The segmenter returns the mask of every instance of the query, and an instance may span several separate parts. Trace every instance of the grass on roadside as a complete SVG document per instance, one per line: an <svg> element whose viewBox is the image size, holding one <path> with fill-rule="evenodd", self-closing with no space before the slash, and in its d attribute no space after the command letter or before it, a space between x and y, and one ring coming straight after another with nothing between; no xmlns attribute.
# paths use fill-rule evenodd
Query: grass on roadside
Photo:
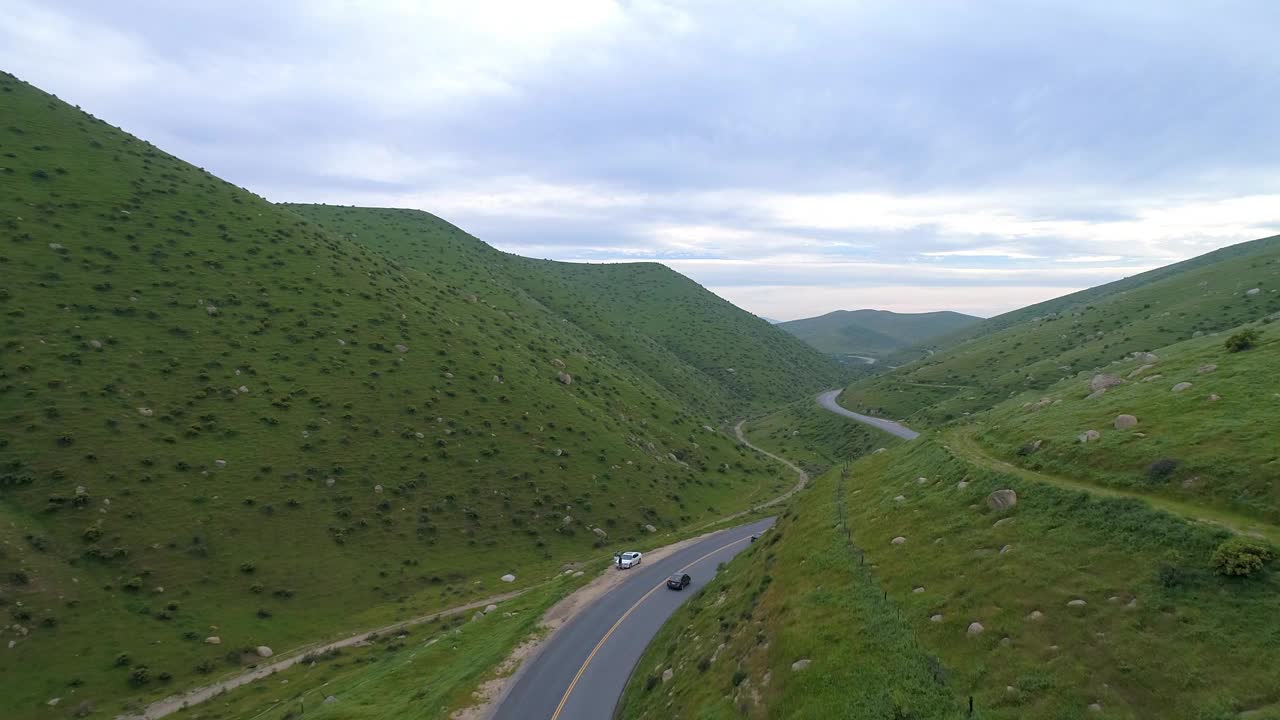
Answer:
<svg viewBox="0 0 1280 720"><path fill-rule="evenodd" d="M700 593L680 608L655 638L637 666L620 706L622 718L684 717L688 708L699 718L829 718L962 717L961 707L946 686L937 663L921 650L909 626L846 541L834 499L841 483L839 470L831 470L803 492L766 538L735 558ZM661 679L667 668L675 673L668 683Z"/></svg>

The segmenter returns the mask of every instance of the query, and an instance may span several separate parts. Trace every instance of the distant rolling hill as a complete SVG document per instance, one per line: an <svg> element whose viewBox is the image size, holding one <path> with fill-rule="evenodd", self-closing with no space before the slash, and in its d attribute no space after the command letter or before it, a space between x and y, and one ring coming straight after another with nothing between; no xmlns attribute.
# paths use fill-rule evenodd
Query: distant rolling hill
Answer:
<svg viewBox="0 0 1280 720"><path fill-rule="evenodd" d="M890 373L860 380L850 385L840 399L846 407L926 427L986 409L1016 393L1042 390L1066 377L1100 368L1137 351L1150 350L1274 315L1280 310L1280 235L1230 246L1192 259L1016 310L931 341L924 355Z"/></svg>
<svg viewBox="0 0 1280 720"><path fill-rule="evenodd" d="M822 352L834 355L862 355L877 357L923 343L935 338L952 334L981 322L981 318L950 311L922 313L899 313L883 310L863 309L854 311L838 310L818 317L782 322L777 326L798 337Z"/></svg>

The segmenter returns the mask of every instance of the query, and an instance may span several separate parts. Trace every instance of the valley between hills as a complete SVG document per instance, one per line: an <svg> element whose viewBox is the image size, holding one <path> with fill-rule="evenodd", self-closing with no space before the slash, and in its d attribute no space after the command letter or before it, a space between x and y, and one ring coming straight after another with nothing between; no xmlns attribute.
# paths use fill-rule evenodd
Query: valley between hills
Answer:
<svg viewBox="0 0 1280 720"><path fill-rule="evenodd" d="M773 527L707 572L639 655L615 710L620 718L1280 718L1278 663L1280 463L1273 431L1280 403L1280 238L1263 238L983 320L955 313L908 319L865 313L773 326L659 263L586 264L536 260L503 252L423 210L270 203L9 75L0 75L0 612L0 698L6 719L131 716L196 688L222 689L178 712L188 718L468 718L521 663L520 648L547 638L549 610L609 572L614 551L655 549L776 516ZM227 683L283 660L254 682Z"/></svg>

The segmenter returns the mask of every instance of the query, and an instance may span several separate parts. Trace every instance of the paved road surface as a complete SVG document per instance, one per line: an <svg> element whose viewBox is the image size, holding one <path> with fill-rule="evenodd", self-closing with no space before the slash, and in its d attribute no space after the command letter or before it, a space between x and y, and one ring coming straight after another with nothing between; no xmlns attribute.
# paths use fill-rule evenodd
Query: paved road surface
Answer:
<svg viewBox="0 0 1280 720"><path fill-rule="evenodd" d="M842 391L838 389L825 392L817 396L816 400L820 406L830 411L885 431L896 436L909 440L916 438L920 434L895 421L860 414L849 410L839 405L836 400Z"/></svg>
<svg viewBox="0 0 1280 720"><path fill-rule="evenodd" d="M653 564L643 563L636 569L621 571L634 576L580 612L575 618L557 631L520 677L493 716L494 720L606 720L611 716L636 663L654 635L677 607L711 579L719 563L726 562L749 545L750 535L770 527L775 519L769 518L716 533ZM692 575L693 585L681 592L668 590L664 584L666 577L680 570Z"/></svg>

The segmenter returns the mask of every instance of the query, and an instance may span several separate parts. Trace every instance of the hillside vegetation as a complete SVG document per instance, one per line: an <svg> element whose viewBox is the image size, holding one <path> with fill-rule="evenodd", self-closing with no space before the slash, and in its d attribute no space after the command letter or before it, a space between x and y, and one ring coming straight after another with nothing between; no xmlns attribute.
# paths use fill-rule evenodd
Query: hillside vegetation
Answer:
<svg viewBox="0 0 1280 720"><path fill-rule="evenodd" d="M1265 524L1280 525L1280 447L1274 442L1274 422L1280 402L1280 340L1267 324L1253 328L1257 334L1256 347L1231 353L1223 342L1231 333L1194 339L1107 366L1100 377L1083 375L1054 384L1043 393L1015 398L984 414L976 438L992 455L1022 467L1104 487L1166 497L1197 506L1214 508ZM1117 383L1096 395L1090 385Z"/></svg>
<svg viewBox="0 0 1280 720"><path fill-rule="evenodd" d="M879 310L864 309L853 311L838 310L821 316L779 323L779 327L793 334L824 353L843 356L857 355L875 358L926 343L936 338L949 335L981 322L981 318L954 312L902 313Z"/></svg>
<svg viewBox="0 0 1280 720"><path fill-rule="evenodd" d="M106 716L259 662L259 646L276 652L540 582L568 561L607 553L632 539L705 521L776 494L792 483L773 465L741 449L718 423L733 408L747 408L811 382L819 386L833 371L799 342L654 266L607 268L607 280L577 291L583 302L613 281L672 326L647 324L625 342L669 344L667 366L639 366L630 347L610 345L622 300L609 300L609 323L593 320L594 309L554 306L570 289L539 295L510 281L512 260L430 218L436 232L413 235L414 249L396 253L393 242L344 234L234 187L7 75L0 75L0 677L6 718L57 717L91 709ZM565 285L579 281L578 270L547 266ZM786 390L773 384L795 371Z"/></svg>
<svg viewBox="0 0 1280 720"><path fill-rule="evenodd" d="M853 382L841 396L842 404L856 411L898 419L922 429L989 408L1008 397L1027 391L1041 391L1060 380L1103 367L1134 352L1148 351L1201 335L1218 332L1280 312L1280 236L1231 246L1204 256L1002 315L936 342L937 350L892 372Z"/></svg>
<svg viewBox="0 0 1280 720"><path fill-rule="evenodd" d="M1096 497L972 465L929 435L855 462L845 478L837 467L815 480L766 543L743 554L672 618L641 661L624 698L623 718L963 717L970 696L978 718L1223 718L1273 718L1280 698L1269 674L1280 658L1269 620L1280 608L1280 578L1266 570L1246 578L1221 575L1210 565L1229 532L1152 510L1140 501ZM1017 505L994 511L986 500L996 490L1015 490ZM659 677L669 667L675 674L665 685Z"/></svg>
<svg viewBox="0 0 1280 720"><path fill-rule="evenodd" d="M817 405L811 396L768 414L750 419L743 423L743 429L753 444L799 465L813 477L834 466L845 463L880 448L892 447L902 442L899 438L863 424L852 422Z"/></svg>
<svg viewBox="0 0 1280 720"><path fill-rule="evenodd" d="M504 311L543 314L553 322L569 323L590 335L632 373L649 379L680 399L712 416L721 417L793 401L798 390L822 389L839 380L839 370L831 361L763 320L741 310L679 274L657 263L583 264L531 259L497 251L443 220L422 211L305 205L290 205L295 212L378 251L406 267L451 278L459 291L483 302L505 302ZM492 299L495 291L506 301Z"/></svg>

